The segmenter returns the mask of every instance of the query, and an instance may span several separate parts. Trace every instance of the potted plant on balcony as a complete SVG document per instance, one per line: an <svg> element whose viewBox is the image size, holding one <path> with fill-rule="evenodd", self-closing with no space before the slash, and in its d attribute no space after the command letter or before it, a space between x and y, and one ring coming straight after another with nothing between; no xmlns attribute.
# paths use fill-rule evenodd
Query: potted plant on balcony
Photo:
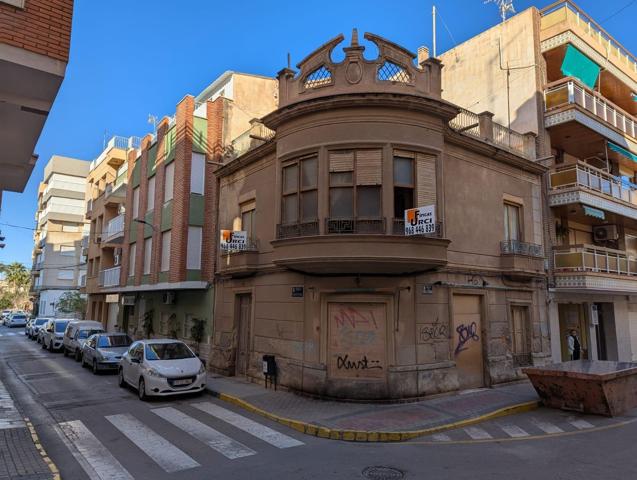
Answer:
<svg viewBox="0 0 637 480"><path fill-rule="evenodd" d="M568 240L570 229L566 226L560 223L556 222L555 229L556 236L557 240L561 243L564 243L564 240Z"/></svg>

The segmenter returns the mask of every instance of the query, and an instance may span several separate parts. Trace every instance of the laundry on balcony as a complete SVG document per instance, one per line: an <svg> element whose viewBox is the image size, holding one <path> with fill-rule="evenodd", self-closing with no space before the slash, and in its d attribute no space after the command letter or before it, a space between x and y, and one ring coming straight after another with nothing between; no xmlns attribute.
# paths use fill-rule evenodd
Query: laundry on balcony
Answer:
<svg viewBox="0 0 637 480"><path fill-rule="evenodd" d="M637 162L637 156L626 149L615 144L611 142L607 142L608 148L624 156L629 159L634 161Z"/></svg>
<svg viewBox="0 0 637 480"><path fill-rule="evenodd" d="M594 88L598 77L600 73L600 67L594 62L576 48L571 45L568 45L561 68L562 73L566 76L569 76L577 78L590 88Z"/></svg>
<svg viewBox="0 0 637 480"><path fill-rule="evenodd" d="M583 206L584 214L588 216L589 216L603 220L605 220L605 212L601 210L594 208L586 206Z"/></svg>

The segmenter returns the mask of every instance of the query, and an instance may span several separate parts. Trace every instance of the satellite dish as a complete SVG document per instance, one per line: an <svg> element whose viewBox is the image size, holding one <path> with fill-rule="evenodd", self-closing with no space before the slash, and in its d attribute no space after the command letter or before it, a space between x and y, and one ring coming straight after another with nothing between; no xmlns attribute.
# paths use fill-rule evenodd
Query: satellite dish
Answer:
<svg viewBox="0 0 637 480"><path fill-rule="evenodd" d="M512 13L512 14L516 13L513 4L513 0L484 0L484 4L490 3L494 3L498 6L502 20L502 22L506 21L507 13Z"/></svg>

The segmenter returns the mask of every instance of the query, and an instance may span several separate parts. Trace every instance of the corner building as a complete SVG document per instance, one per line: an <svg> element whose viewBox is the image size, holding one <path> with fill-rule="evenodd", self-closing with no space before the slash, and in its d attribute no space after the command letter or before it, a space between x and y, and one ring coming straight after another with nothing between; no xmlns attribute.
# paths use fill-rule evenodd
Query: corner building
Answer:
<svg viewBox="0 0 637 480"><path fill-rule="evenodd" d="M441 99L441 63L420 50L418 66L414 66L414 53L369 32L364 38L377 46L378 58L367 60L355 30L342 62L332 62L332 52L345 38L341 35L320 47L298 64L298 72L286 68L279 73L279 108L262 119L276 136L216 170L220 183L219 229L247 231L247 250L218 253L213 344L210 365L218 372L263 380L262 356L275 355L279 383L291 389L327 397L357 399L398 399L490 385L521 378L520 366L543 363L550 355L540 198L543 167L533 162L535 140L495 125L489 112L477 116ZM405 237L404 210L434 204L437 223L434 233ZM504 132L520 141L518 150L496 133Z"/></svg>

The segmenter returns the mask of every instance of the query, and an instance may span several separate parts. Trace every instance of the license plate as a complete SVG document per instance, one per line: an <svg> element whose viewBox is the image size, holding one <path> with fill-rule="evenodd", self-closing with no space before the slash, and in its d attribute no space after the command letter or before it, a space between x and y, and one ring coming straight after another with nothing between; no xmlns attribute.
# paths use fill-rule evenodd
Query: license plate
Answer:
<svg viewBox="0 0 637 480"><path fill-rule="evenodd" d="M191 383L192 383L190 379L184 379L180 380L174 380L173 383L175 385L187 385Z"/></svg>

